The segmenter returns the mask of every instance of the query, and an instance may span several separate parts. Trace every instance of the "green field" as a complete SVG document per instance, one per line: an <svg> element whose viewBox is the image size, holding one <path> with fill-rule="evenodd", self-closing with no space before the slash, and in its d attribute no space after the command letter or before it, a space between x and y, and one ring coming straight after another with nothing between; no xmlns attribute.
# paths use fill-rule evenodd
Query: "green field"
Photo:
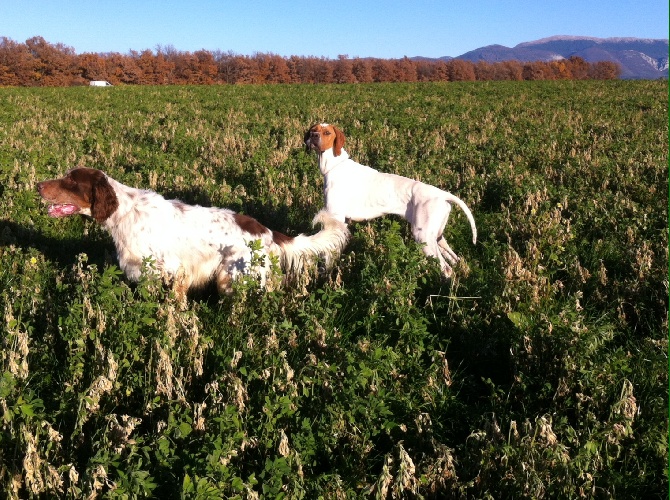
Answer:
<svg viewBox="0 0 670 500"><path fill-rule="evenodd" d="M411 84L0 89L0 342L0 496L11 498L531 498L667 498L668 479L668 82L588 81ZM475 246L465 216L455 208L445 234L462 259L451 282L442 281L437 263L424 257L404 221L394 216L351 225L352 239L329 275L310 273L292 287L263 292L254 281L240 282L230 298L202 292L183 305L151 275L131 285L117 268L113 242L100 226L85 218L50 219L34 185L78 165L101 168L118 181L195 204L224 206L253 216L271 228L291 235L312 231L309 223L324 202L316 157L302 148L303 132L316 121L335 123L347 134L346 149L354 159L384 171L411 176L455 193L472 208L480 235Z"/></svg>

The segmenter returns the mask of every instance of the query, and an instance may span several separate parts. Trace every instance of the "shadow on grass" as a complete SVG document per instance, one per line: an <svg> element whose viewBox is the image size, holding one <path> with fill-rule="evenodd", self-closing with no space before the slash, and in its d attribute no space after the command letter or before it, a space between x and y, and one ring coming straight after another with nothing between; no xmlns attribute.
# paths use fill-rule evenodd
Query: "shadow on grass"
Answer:
<svg viewBox="0 0 670 500"><path fill-rule="evenodd" d="M92 238L83 235L79 237L55 237L47 235L38 229L4 219L0 221L0 247L16 246L24 249L33 248L43 254L45 258L56 263L63 268L73 265L77 260L77 254L86 253L89 257L89 262L101 265L116 262L115 253L113 244L110 239Z"/></svg>

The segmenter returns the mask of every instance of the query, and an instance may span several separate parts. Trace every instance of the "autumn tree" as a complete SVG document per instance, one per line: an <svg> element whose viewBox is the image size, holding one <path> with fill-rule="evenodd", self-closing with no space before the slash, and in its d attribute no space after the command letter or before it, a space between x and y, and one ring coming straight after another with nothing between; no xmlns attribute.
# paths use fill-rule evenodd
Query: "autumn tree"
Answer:
<svg viewBox="0 0 670 500"><path fill-rule="evenodd" d="M132 53L128 56L114 52L106 55L107 67L108 81L116 86L120 83L131 85L149 85L155 83L150 79L153 73L149 70L146 74L139 63L140 59L133 57ZM148 62L145 53L144 60Z"/></svg>
<svg viewBox="0 0 670 500"><path fill-rule="evenodd" d="M370 60L368 59L355 58L352 62L352 73L358 83L369 83L373 82L373 78L372 67Z"/></svg>
<svg viewBox="0 0 670 500"><path fill-rule="evenodd" d="M452 59L447 63L448 73L448 77L450 81L475 81L475 72L473 63L459 59Z"/></svg>
<svg viewBox="0 0 670 500"><path fill-rule="evenodd" d="M208 51L204 50L200 50L189 54L187 59L192 76L184 81L188 84L209 85L213 84L217 75L217 66L214 61L212 54Z"/></svg>
<svg viewBox="0 0 670 500"><path fill-rule="evenodd" d="M435 62L435 81L448 81L449 77L449 68L447 62L443 60Z"/></svg>
<svg viewBox="0 0 670 500"><path fill-rule="evenodd" d="M435 77L435 63L431 61L423 60L418 60L416 66L417 80L421 82L430 81L434 81Z"/></svg>
<svg viewBox="0 0 670 500"><path fill-rule="evenodd" d="M393 62L394 68L394 81L401 82L413 82L417 81L417 70L416 65L413 61L406 57L402 59L396 60Z"/></svg>
<svg viewBox="0 0 670 500"><path fill-rule="evenodd" d="M270 65L268 56L266 54L258 53L254 53L252 57L249 58L249 82L254 84L265 83L270 76Z"/></svg>
<svg viewBox="0 0 670 500"><path fill-rule="evenodd" d="M347 55L338 55L338 59L334 62L333 75L333 79L334 83L355 83L357 80L353 72L353 63L351 59L349 59Z"/></svg>
<svg viewBox="0 0 670 500"><path fill-rule="evenodd" d="M524 80L522 75L523 71L523 66L519 61L511 60L498 63L501 67L506 80L519 81Z"/></svg>
<svg viewBox="0 0 670 500"><path fill-rule="evenodd" d="M152 85L164 83L173 83L170 80L170 74L164 66L165 60L164 56L159 57L155 56L151 50L146 49L139 53L135 51L130 51L129 58L133 60L133 65L129 62L124 65L124 74L131 78L126 80L127 83L132 83L148 85Z"/></svg>
<svg viewBox="0 0 670 500"><path fill-rule="evenodd" d="M393 81L394 75L394 70L392 62L388 60L382 59L374 59L372 63L372 77L374 82L388 82Z"/></svg>
<svg viewBox="0 0 670 500"><path fill-rule="evenodd" d="M90 53L85 53L78 56L78 62L79 72L82 78L89 81L92 80L109 80L110 78L108 73L107 60L98 54Z"/></svg>
<svg viewBox="0 0 670 500"><path fill-rule="evenodd" d="M240 72L238 57L236 54L231 51L225 52L218 51L213 54L217 65L218 80L224 83L232 84L236 83Z"/></svg>
<svg viewBox="0 0 670 500"><path fill-rule="evenodd" d="M33 76L39 85L46 86L60 86L69 85L75 82L77 75L77 63L74 49L59 43L55 45L49 44L44 38L37 36L27 40L26 45L35 62Z"/></svg>
<svg viewBox="0 0 670 500"><path fill-rule="evenodd" d="M588 78L589 68L590 65L583 59L577 56L571 56L568 60L570 67L570 71L573 79L579 80L583 80Z"/></svg>
<svg viewBox="0 0 670 500"><path fill-rule="evenodd" d="M252 83L286 83L290 81L290 70L286 60L278 55L270 53L256 53L250 60L250 79Z"/></svg>
<svg viewBox="0 0 670 500"><path fill-rule="evenodd" d="M269 83L290 83L291 78L290 77L289 67L285 58L275 54L271 54L269 57L269 74L266 80Z"/></svg>
<svg viewBox="0 0 670 500"><path fill-rule="evenodd" d="M589 72L589 77L593 79L602 80L613 80L619 78L621 71L620 67L616 63L609 61L601 61L593 63Z"/></svg>
<svg viewBox="0 0 670 500"><path fill-rule="evenodd" d="M555 60L557 61L552 61L548 64L551 74L551 79L562 80L572 79L572 76L569 63L564 60Z"/></svg>
<svg viewBox="0 0 670 500"><path fill-rule="evenodd" d="M487 61L480 60L475 63L474 64L475 77L477 81L488 81L494 79L495 71L495 65Z"/></svg>
<svg viewBox="0 0 670 500"><path fill-rule="evenodd" d="M522 75L524 80L542 80L546 79L545 68L544 64L540 62L530 62L523 65Z"/></svg>
<svg viewBox="0 0 670 500"><path fill-rule="evenodd" d="M284 57L270 53L257 53L252 56L239 55L229 52L200 50L192 53L179 51L170 45L156 48L155 53L148 49L139 52L131 50L128 54L110 53L85 53L77 56L73 49L62 44L50 44L41 37L32 37L22 44L0 36L0 85L57 86L84 84L91 80L107 80L114 84L199 84L206 85L220 83L359 83L382 82L504 80L590 79L615 79L620 77L621 69L616 63L604 61L589 63L578 57L547 62L539 61L523 63L514 60L492 63L481 61L474 63L462 59L430 60L359 58L350 59L347 55L340 55L335 59L296 56Z"/></svg>
<svg viewBox="0 0 670 500"><path fill-rule="evenodd" d="M298 56L290 56L287 60L288 69L289 73L289 83L304 83L303 76L304 69L304 65L302 62L302 58Z"/></svg>
<svg viewBox="0 0 670 500"><path fill-rule="evenodd" d="M28 85L28 82L32 81L34 76L36 61L26 45L17 43L6 37L0 37L0 85L5 86L10 86Z"/></svg>
<svg viewBox="0 0 670 500"><path fill-rule="evenodd" d="M315 83L333 83L333 66L328 59L324 58L319 58L314 61L315 69Z"/></svg>

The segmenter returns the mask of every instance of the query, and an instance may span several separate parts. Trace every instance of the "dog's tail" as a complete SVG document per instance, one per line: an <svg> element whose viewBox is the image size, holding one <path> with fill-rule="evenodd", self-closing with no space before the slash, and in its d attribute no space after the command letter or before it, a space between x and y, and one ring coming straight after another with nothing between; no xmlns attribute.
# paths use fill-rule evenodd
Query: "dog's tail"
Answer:
<svg viewBox="0 0 670 500"><path fill-rule="evenodd" d="M348 241L349 233L346 223L333 218L331 214L325 210L321 210L314 218L312 224L321 224L322 228L319 232L313 235L299 235L278 243L282 250L282 266L285 272L289 274L296 272L308 257L322 256L328 265L333 258L338 256Z"/></svg>
<svg viewBox="0 0 670 500"><path fill-rule="evenodd" d="M476 243L477 235L477 231L474 218L470 210L466 204L459 198L451 193L447 192L447 196L446 201L458 205L465 214L469 221L471 226L473 236L472 240L474 245Z"/></svg>

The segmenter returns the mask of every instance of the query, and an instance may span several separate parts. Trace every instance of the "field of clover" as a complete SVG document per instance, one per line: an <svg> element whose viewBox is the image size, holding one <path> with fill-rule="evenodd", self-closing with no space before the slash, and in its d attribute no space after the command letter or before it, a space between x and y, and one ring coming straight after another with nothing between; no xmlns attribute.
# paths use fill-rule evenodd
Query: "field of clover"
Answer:
<svg viewBox="0 0 670 500"><path fill-rule="evenodd" d="M667 498L668 481L668 81L555 81L398 84L198 86L0 89L0 451L0 496L11 498L579 498ZM390 217L350 224L352 238L333 268L325 273L306 272L297 284L262 290L254 280L239 281L231 297L203 291L182 302L150 272L133 284L119 271L111 238L94 221L80 217L50 219L34 185L79 165L100 168L119 181L189 203L229 207L286 234L310 233L310 220L323 205L322 182L314 154L304 150L301 138L311 123L334 123L347 134L346 149L356 161L433 184L460 196L473 210L480 236L475 246L464 215L455 207L445 236L462 259L451 282L443 281L437 264L423 255L402 218Z"/></svg>

